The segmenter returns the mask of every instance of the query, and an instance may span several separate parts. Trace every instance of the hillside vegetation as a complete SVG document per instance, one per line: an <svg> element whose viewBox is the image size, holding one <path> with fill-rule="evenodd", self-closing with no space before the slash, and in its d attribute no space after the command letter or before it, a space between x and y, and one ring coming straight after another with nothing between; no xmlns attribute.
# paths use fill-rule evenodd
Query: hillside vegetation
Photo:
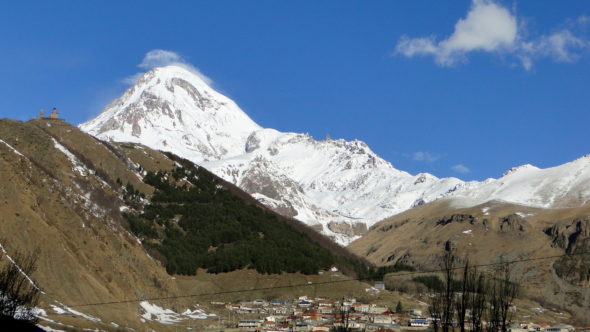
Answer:
<svg viewBox="0 0 590 332"><path fill-rule="evenodd" d="M190 294L277 285L285 287L272 292L273 296L296 295L295 290L288 287L291 283L302 284L331 279L313 273L334 264L340 266L358 266L361 271L368 270L362 261L303 224L277 215L260 206L252 197L195 165L187 164L177 157L134 144L104 142L86 134L64 121L44 119L25 122L2 119L0 123L0 231L3 262L9 262L6 256L39 248L37 270L30 276L44 293L40 295L38 307L46 312L39 323L62 331L66 325L92 329L113 330L113 324L141 329L168 330L167 326L155 321L142 321L143 308L133 299L166 298ZM155 303L180 312L193 307L204 298L183 298ZM318 288L316 292L334 295L344 288L364 292L364 285L354 281L339 288ZM224 295L227 301L238 296L261 296L240 293ZM253 250L245 243L253 241L258 250ZM85 306L89 303L107 303L94 306Z"/></svg>
<svg viewBox="0 0 590 332"><path fill-rule="evenodd" d="M250 267L262 273L300 272L306 274L315 274L321 269L326 269L334 264L334 257L325 249L312 242L306 234L296 231L288 224L279 220L273 212L266 211L255 205L249 204L220 185L214 176L203 168L186 161L171 171L148 172L144 178L145 183L153 186L156 190L151 198L151 204L146 205L142 212L125 214L132 230L135 234L144 238L147 246L161 254L167 270L171 274L195 274L199 267L213 273L227 272Z"/></svg>

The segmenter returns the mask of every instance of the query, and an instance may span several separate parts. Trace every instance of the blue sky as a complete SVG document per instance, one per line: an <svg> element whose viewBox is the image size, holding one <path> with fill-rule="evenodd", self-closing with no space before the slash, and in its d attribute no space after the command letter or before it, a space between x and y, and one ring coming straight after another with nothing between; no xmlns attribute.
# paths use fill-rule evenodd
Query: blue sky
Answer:
<svg viewBox="0 0 590 332"><path fill-rule="evenodd" d="M306 132L319 139L329 135L333 138L360 139L396 167L413 173L430 172L438 176L456 176L466 180L499 176L510 167L528 163L541 167L554 166L590 153L590 91L590 2L581 0L562 3L546 1L429 1L166 1L86 1L16 2L4 5L0 14L0 92L0 117L24 120L34 117L39 109L56 106L67 120L75 125L91 118L129 86L123 80L139 71L138 65L149 50L160 49L174 51L213 80L215 87L235 100L260 125L285 131Z"/></svg>

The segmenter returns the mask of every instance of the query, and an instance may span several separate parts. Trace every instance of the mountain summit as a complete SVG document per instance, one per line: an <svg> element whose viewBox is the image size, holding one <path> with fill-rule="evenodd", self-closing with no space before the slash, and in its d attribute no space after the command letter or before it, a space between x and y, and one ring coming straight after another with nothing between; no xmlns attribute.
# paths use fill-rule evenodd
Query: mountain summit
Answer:
<svg viewBox="0 0 590 332"><path fill-rule="evenodd" d="M190 156L193 161L198 162L221 159L243 153L244 143L250 133L261 128L244 113L233 101L214 90L197 74L186 68L174 65L155 68L141 76L133 87L127 90L124 95L108 105L98 117L81 125L81 129L95 136L112 141L124 141L144 144L162 150L177 152L183 156Z"/></svg>
<svg viewBox="0 0 590 332"><path fill-rule="evenodd" d="M283 215L296 218L332 237L339 243L345 245L358 238L378 221L416 206L440 199L453 199L455 204L472 206L491 200L497 200L547 208L584 204L590 195L586 188L590 178L590 171L585 158L561 166L543 170L530 165L515 168L498 179L491 179L481 182L465 182L455 178L439 178L427 173L413 175L396 169L388 162L376 155L364 142L326 139L319 141L306 134L285 133L259 126L233 101L213 89L198 74L183 66L173 65L153 69L145 74L118 99L106 107L99 116L78 127L102 140L141 143L155 149L171 152L202 165L217 175L239 186L264 204Z"/></svg>

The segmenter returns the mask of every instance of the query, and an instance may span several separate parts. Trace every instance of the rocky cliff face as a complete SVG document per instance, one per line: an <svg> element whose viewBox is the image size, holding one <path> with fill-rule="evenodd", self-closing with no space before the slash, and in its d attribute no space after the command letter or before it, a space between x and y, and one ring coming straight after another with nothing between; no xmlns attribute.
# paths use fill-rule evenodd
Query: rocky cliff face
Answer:
<svg viewBox="0 0 590 332"><path fill-rule="evenodd" d="M562 249L569 253L571 253L588 238L590 238L590 218L584 218L566 222L560 222L544 230L545 233L551 238L553 245Z"/></svg>
<svg viewBox="0 0 590 332"><path fill-rule="evenodd" d="M573 284L585 287L590 286L590 218L580 218L570 221L563 221L543 230L550 237L553 246L563 249L569 256L558 258L553 265L557 275Z"/></svg>

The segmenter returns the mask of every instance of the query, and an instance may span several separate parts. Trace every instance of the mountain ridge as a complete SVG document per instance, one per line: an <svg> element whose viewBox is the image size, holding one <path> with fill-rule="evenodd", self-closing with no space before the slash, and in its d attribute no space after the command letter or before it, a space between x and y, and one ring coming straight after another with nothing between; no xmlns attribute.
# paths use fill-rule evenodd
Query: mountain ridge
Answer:
<svg viewBox="0 0 590 332"><path fill-rule="evenodd" d="M315 140L309 135L279 131L259 126L230 99L218 93L199 77L184 68L172 65L153 69L139 78L136 84L110 105L96 118L79 125L81 129L101 139L122 142L140 142L153 148L171 152L202 165L224 179L237 185L279 213L298 219L320 230L344 246L360 237L370 226L383 219L425 203L445 198L454 198L458 205L475 205L491 199L548 208L585 203L590 193L583 188L590 183L590 170L581 170L567 163L562 170L541 169L528 165L513 168L498 179L465 182L457 178L440 178L428 173L411 174L397 169L373 152L366 143L358 140L347 141L340 139ZM571 170L578 174L578 179L567 175ZM561 178L567 178L570 183L562 183ZM538 190L530 190L531 186L539 186ZM538 180L549 176L551 181ZM529 190L518 189L524 186Z"/></svg>

